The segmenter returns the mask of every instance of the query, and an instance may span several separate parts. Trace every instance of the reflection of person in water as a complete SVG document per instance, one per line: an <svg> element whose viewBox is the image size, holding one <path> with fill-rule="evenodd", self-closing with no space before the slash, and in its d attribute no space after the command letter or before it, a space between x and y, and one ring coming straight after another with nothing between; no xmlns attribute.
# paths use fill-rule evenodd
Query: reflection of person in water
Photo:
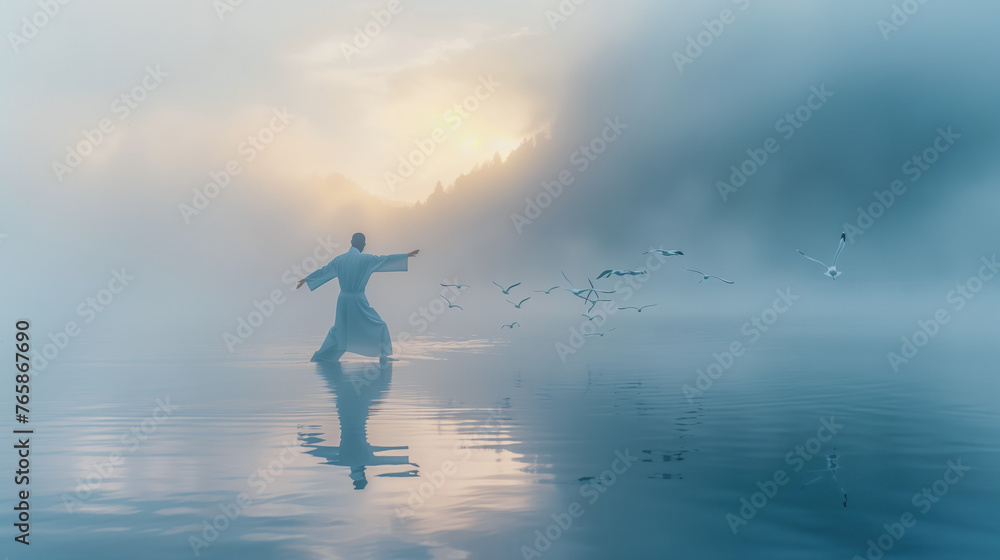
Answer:
<svg viewBox="0 0 1000 560"><path fill-rule="evenodd" d="M380 452L409 449L407 446L383 447L369 444L367 438L367 423L372 405L381 401L391 382L392 362L376 365L358 366L345 368L338 362L317 363L317 369L335 396L341 436L339 446L320 445L324 440L321 433L300 433L299 437L309 454L324 459L326 464L348 467L356 490L364 489L368 482L365 471L366 466L395 465L416 465L410 462L408 456L393 456L375 455ZM378 476L416 476L415 471L409 470L401 473L385 474Z"/></svg>

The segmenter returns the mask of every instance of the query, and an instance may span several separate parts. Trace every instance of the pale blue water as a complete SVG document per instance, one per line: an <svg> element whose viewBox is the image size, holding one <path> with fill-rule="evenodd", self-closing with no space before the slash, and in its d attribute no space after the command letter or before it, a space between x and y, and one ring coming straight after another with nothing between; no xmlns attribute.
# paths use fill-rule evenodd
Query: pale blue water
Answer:
<svg viewBox="0 0 1000 560"><path fill-rule="evenodd" d="M330 370L306 361L319 340L289 342L265 340L234 355L211 348L145 358L120 357L97 346L40 374L35 395L32 497L31 549L8 540L3 552L11 558L195 558L275 559L516 559L534 556L521 547L543 547L542 559L669 558L851 559L908 511L915 519L885 558L998 558L996 505L1000 502L1000 417L996 407L998 350L985 334L980 340L941 335L898 374L887 365L886 352L897 347L898 334L860 322L832 325L786 318L749 349L701 395L688 400L681 389L734 341L743 340L739 321L664 321L646 334L624 331L593 339L563 365L550 345L513 333L504 338L421 338L385 369L359 359ZM780 469L790 478L736 534L727 519ZM925 513L912 497L942 479L950 461L970 466ZM816 436L825 419L842 428L802 463L786 461L786 455ZM161 416L138 447L127 433L155 414ZM821 473L834 449L848 504L830 473ZM104 476L95 467L117 449L123 460ZM13 486L8 482L2 509L10 515ZM92 493L74 491L91 474ZM177 409L157 413L157 398ZM222 530L205 531L214 518Z"/></svg>

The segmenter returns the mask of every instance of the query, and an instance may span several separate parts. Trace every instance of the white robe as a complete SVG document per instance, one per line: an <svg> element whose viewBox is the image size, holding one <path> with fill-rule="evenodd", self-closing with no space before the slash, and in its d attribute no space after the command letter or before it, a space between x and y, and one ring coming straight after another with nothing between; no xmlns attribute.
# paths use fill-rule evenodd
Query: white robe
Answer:
<svg viewBox="0 0 1000 560"><path fill-rule="evenodd" d="M330 263L304 278L311 291L335 278L339 279L341 291L338 297L335 321L320 349L314 354L311 361L337 361L345 351L368 356L388 356L393 353L388 327L369 303L365 295L365 289L372 273L387 271L407 271L408 254L399 254L380 256L365 254L353 246L349 251L334 258Z"/></svg>

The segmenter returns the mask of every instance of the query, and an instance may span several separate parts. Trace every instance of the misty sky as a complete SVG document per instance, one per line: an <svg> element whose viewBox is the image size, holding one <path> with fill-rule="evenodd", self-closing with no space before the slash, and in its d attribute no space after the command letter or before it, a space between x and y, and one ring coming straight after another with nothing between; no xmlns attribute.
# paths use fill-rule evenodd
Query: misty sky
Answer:
<svg viewBox="0 0 1000 560"><path fill-rule="evenodd" d="M122 129L60 185L66 188L103 180L130 150L144 154L147 164L160 168L191 167L193 182L201 170L229 159L247 135L266 125L271 107L287 107L296 117L294 126L270 148L266 163L291 176L338 172L377 194L411 202L427 195L439 179L446 183L497 152L506 155L526 136L546 129L557 116L568 77L597 45L586 38L601 35L602 43L627 30L627 15L599 4L584 6L570 21L553 30L546 18L546 3L397 2L392 15L386 2L322 2L246 3L230 11L208 2L124 2L70 3L28 42L8 48L2 63L9 78L3 92L5 105L19 109L11 117L23 133L14 144L26 180L49 183L54 176L47 162L63 155L63 146L81 140L81 130L110 115ZM415 141L429 138L438 127L448 136L418 173L391 191L384 172L398 170L398 156L410 153ZM126 118L109 110L113 100L141 82L148 65L161 68L168 77ZM4 17L4 31L20 31L19 19L38 10L34 2L21 2ZM483 77L499 84L470 103Z"/></svg>
<svg viewBox="0 0 1000 560"><path fill-rule="evenodd" d="M196 310L218 304L222 325L312 251L319 236L334 235L345 245L352 231L367 230L377 253L423 248L421 280L432 283L457 272L482 280L506 269L535 267L540 283L559 273L558 255L585 276L593 268L639 266L638 260L617 258L662 243L690 250L702 265L769 290L785 282L781 275L826 280L793 252L797 247L828 260L841 230L900 179L909 189L849 248L845 281L879 283L939 278L942 288L977 271L973 265L996 250L998 45L992 27L1000 7L989 1L928 2L908 16L894 9L908 2L841 1L585 2L399 2L386 25L388 2L246 2L230 11L216 3L106 1L64 5L33 36L22 18L45 20L38 3L18 0L0 19L7 43L1 61L6 130L1 146L0 255L5 267L5 296L23 297L58 320L107 281L111 270L128 264L145 273L136 298L159 310L165 297ZM325 176L395 204L414 203L498 154L505 159L525 138L550 138L521 162L509 163L460 203L391 215L383 203L326 187ZM562 170L573 171L576 181L542 217L518 234L510 220ZM723 196L718 184L773 138L778 148L744 186ZM629 126L585 171L576 150L600 136L610 118ZM385 175L429 138L435 146L408 178L391 186ZM183 214L212 175L227 185L203 212ZM917 174L906 163L939 142L940 130L955 132L934 163ZM92 153L76 161L66 151L86 141L100 136ZM787 117L809 103L808 119L793 125Z"/></svg>

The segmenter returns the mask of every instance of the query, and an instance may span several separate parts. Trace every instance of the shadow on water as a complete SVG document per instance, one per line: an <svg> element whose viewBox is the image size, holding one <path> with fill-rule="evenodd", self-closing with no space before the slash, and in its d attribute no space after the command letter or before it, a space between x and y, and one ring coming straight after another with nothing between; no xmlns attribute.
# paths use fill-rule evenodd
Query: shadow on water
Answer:
<svg viewBox="0 0 1000 560"><path fill-rule="evenodd" d="M356 490L363 490L368 484L365 468L371 466L400 465L419 466L410 462L408 455L378 455L385 452L407 450L409 446L376 446L368 443L367 424L372 407L382 402L391 385L392 371L392 362L377 364L343 364L336 362L316 362L317 372L326 382L335 399L340 428L340 446L321 445L325 440L323 432L305 431L315 427L300 427L299 438L307 454L324 459L326 464L349 468L349 475ZM419 475L414 468L399 472L380 474L381 477L415 477Z"/></svg>
<svg viewBox="0 0 1000 560"><path fill-rule="evenodd" d="M704 411L701 402L692 402L693 409L684 411L675 421L674 430L680 433L677 439L681 441L680 449L676 451L657 449L650 449L642 450L643 457L640 461L648 463L675 463L684 461L689 453L700 451L692 448L682 444L684 439L693 435L692 428L703 423L702 418ZM648 478L669 480L674 479L683 479L683 472L664 472L651 474Z"/></svg>

